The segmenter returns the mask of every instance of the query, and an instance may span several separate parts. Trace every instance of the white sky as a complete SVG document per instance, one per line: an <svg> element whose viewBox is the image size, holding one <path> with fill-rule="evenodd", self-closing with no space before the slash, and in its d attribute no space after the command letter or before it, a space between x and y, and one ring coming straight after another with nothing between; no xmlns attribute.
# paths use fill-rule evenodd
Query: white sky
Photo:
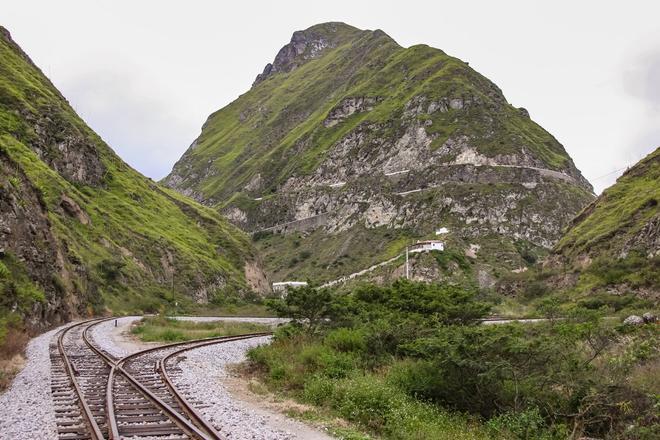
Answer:
<svg viewBox="0 0 660 440"><path fill-rule="evenodd" d="M334 0L321 2L285 0L271 1L184 1L2 0L0 23L10 30L14 38L51 79L79 113L129 164L154 179L162 178L198 134L207 116L248 90L254 78L290 38L292 32L324 21L342 21L363 29L382 29L404 47L423 42L469 62L471 66L495 82L513 105L528 108L532 118L557 137L598 192L613 183L622 168L631 165L660 145L660 1L500 1Z"/></svg>

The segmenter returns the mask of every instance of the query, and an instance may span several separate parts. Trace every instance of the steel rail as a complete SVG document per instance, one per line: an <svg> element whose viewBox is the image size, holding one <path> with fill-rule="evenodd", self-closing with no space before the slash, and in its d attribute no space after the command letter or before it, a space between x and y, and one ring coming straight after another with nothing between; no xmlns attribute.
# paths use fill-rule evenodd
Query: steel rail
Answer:
<svg viewBox="0 0 660 440"><path fill-rule="evenodd" d="M83 393L75 377L75 371L67 354L64 348L64 335L70 330L74 328L94 321L101 321L97 319L92 319L70 326L61 332L58 338L58 350L63 360L67 373L76 393L79 402L82 408L82 414L90 428L90 434L93 440L104 440L104 437L95 419L89 406L86 401Z"/></svg>
<svg viewBox="0 0 660 440"><path fill-rule="evenodd" d="M214 428L212 424L205 420L188 400L179 393L167 372L166 367L167 361L171 358L187 351L207 346L258 337L271 335L271 332L258 333L239 335L222 339L203 342L197 344L190 347L185 347L175 351L162 358L158 364L158 370L166 385L177 398L180 404L188 413L191 418L195 420L199 425L203 425L206 431L215 439L221 439L220 433Z"/></svg>
<svg viewBox="0 0 660 440"><path fill-rule="evenodd" d="M115 375L118 372L126 378L136 390L160 409L185 433L191 436L205 440L209 439L205 434L183 417L169 405L149 390L122 367L122 364L128 359L153 350L150 349L137 352L118 360L113 359L111 356L101 350L92 343L86 332L93 326L89 326L83 333L83 338L86 344L109 365L111 369L108 378L106 390L106 415L110 440L120 440L120 435L114 409L114 403L113 388ZM165 346L155 347L155 349L163 349Z"/></svg>
<svg viewBox="0 0 660 440"><path fill-rule="evenodd" d="M178 342L150 348L134 353L123 358L117 362L116 366L121 369L122 374L130 380L139 383L138 379L135 379L127 372L123 369L122 365L127 362L142 355L179 346L191 346L184 349L189 350L203 346L262 336L266 336L272 334L272 332L260 332L248 334L229 336L225 336ZM202 437L217 440L222 438L212 425L212 424L202 417L186 399L181 395L167 376L160 372L162 378L173 396L178 402L185 414L203 430L208 437ZM172 409L175 415L181 416L179 413Z"/></svg>
<svg viewBox="0 0 660 440"><path fill-rule="evenodd" d="M264 332L240 335L226 336L173 343L150 348L136 352L117 360L94 345L87 333L92 327L112 318L100 320L84 329L83 334L83 339L86 344L109 365L111 369L108 378L106 393L106 415L110 439L118 440L120 436L114 409L113 385L117 372L125 377L137 391L159 408L180 428L189 435L205 440L209 439L218 440L222 438L211 424L202 417L194 408L176 389L168 376L161 371L159 372L170 392L175 399L180 404L181 408L194 424L153 393L137 379L124 369L123 365L127 362L145 354L183 345L192 345L180 351L188 350L203 346L261 336L266 336L272 334L271 332Z"/></svg>

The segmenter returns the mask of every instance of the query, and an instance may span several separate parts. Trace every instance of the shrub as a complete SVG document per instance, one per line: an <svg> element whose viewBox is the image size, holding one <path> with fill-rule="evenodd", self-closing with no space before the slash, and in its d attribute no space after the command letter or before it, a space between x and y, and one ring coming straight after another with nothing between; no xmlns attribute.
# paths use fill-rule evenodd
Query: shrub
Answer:
<svg viewBox="0 0 660 440"><path fill-rule="evenodd" d="M386 424L391 410L402 403L402 394L394 388L387 385L372 375L364 375L340 382L336 388L333 405L342 417L359 423L364 426L377 431L382 431Z"/></svg>
<svg viewBox="0 0 660 440"><path fill-rule="evenodd" d="M286 369L283 364L277 363L273 363L270 367L270 373L269 375L272 380L276 381L280 381L285 379L287 375Z"/></svg>
<svg viewBox="0 0 660 440"><path fill-rule="evenodd" d="M252 236L252 240L256 242L264 239L269 237L273 235L273 232L269 230L265 231L259 231L255 232Z"/></svg>
<svg viewBox="0 0 660 440"><path fill-rule="evenodd" d="M122 270L125 265L124 261L116 260L105 259L98 263L97 267L101 275L105 280L110 282L115 281L121 276Z"/></svg>
<svg viewBox="0 0 660 440"><path fill-rule="evenodd" d="M324 340L325 344L341 352L361 352L365 350L366 346L366 342L364 332L358 329L341 328L334 330L327 334Z"/></svg>
<svg viewBox="0 0 660 440"><path fill-rule="evenodd" d="M467 272L471 272L471 267L469 262L463 253L458 252L451 250L446 250L441 252L439 251L432 251L432 253L435 258L437 262L443 270L449 270L449 263L455 263L462 271Z"/></svg>
<svg viewBox="0 0 660 440"><path fill-rule="evenodd" d="M331 378L341 378L347 376L349 372L356 368L357 360L355 356L349 353L336 352L329 347L320 345L312 345L304 348L300 354L300 358L308 371L317 372Z"/></svg>
<svg viewBox="0 0 660 440"><path fill-rule="evenodd" d="M506 412L498 415L488 420L486 425L492 434L506 438L529 439L564 439L570 437L564 425L556 426L553 433L549 430L543 417L537 407L531 407L523 411L517 413L513 412Z"/></svg>
<svg viewBox="0 0 660 440"><path fill-rule="evenodd" d="M320 375L316 375L306 381L302 395L303 400L307 402L318 406L322 405L331 400L334 392L335 382L330 378Z"/></svg>
<svg viewBox="0 0 660 440"><path fill-rule="evenodd" d="M387 376L387 381L412 397L428 400L434 397L437 389L441 388L444 378L438 374L438 369L434 366L432 362L422 360L406 359L394 364L390 369Z"/></svg>
<svg viewBox="0 0 660 440"><path fill-rule="evenodd" d="M279 326L275 330L273 336L274 340L290 339L303 333L301 327L297 326L288 323Z"/></svg>
<svg viewBox="0 0 660 440"><path fill-rule="evenodd" d="M327 289L321 289L311 285L307 285L299 288L290 289L284 299L270 299L266 301L267 307L275 312L278 316L291 318L294 324L305 327L311 333L316 332L323 321L332 316L334 299L332 293Z"/></svg>
<svg viewBox="0 0 660 440"><path fill-rule="evenodd" d="M31 282L25 282L16 285L15 287L19 301L23 306L26 311L33 303L38 302L46 302L45 294L42 290Z"/></svg>
<svg viewBox="0 0 660 440"><path fill-rule="evenodd" d="M524 296L529 299L537 298L545 296L549 291L549 290L545 283L538 281L534 281L528 283L525 288L524 292Z"/></svg>

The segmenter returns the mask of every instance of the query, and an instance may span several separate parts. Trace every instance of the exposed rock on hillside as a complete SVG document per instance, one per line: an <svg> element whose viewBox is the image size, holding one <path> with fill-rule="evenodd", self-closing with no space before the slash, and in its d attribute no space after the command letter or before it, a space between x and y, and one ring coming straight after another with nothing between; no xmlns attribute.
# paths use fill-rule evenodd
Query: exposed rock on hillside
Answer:
<svg viewBox="0 0 660 440"><path fill-rule="evenodd" d="M445 239L461 254L474 243L489 251L475 260L487 272L516 269L526 264L520 249L540 255L555 244L568 221L593 199L592 189L557 140L530 119L527 112L509 105L499 88L460 60L422 44L404 49L382 31L364 31L339 23L326 23L298 32L257 79L251 90L208 118L201 133L164 181L171 187L223 212L231 221L247 231L255 232L259 248L264 251L269 269L275 278L306 277L327 280L358 271L398 254L411 239L432 238L436 227L445 226L452 232Z"/></svg>
<svg viewBox="0 0 660 440"><path fill-rule="evenodd" d="M156 311L164 305L188 301L206 302L255 289L264 289L264 284L247 280L245 266L250 266L251 279L262 275L254 251L248 238L213 211L155 184L126 165L76 114L59 92L12 39L4 27L0 29L0 346L3 342L5 326L23 317L32 328L40 328L81 315L104 312L108 307L114 311Z"/></svg>
<svg viewBox="0 0 660 440"><path fill-rule="evenodd" d="M624 173L613 186L607 189L572 221L569 229L557 245L553 254L546 263L546 268L561 268L563 273L572 273L570 287L581 292L591 292L604 291L616 294L633 293L638 296L660 300L660 203L660 147Z"/></svg>

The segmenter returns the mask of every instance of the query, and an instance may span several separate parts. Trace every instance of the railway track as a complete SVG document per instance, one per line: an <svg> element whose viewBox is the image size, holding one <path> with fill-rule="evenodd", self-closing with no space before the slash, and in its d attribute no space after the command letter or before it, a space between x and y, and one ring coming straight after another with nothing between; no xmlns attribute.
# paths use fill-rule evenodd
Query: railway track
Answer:
<svg viewBox="0 0 660 440"><path fill-rule="evenodd" d="M204 404L194 400L194 396L184 396L176 388L172 379L180 372L178 365L170 360L193 348L267 335L271 333L260 333L183 342L156 347L140 351L120 359L115 358L97 346L89 335L90 330L105 319L96 319L75 324L59 332L50 348L52 371L51 385L59 436L60 440L143 439L223 439L217 428L203 418L194 407Z"/></svg>
<svg viewBox="0 0 660 440"><path fill-rule="evenodd" d="M51 389L59 438L63 440L104 439L107 435L105 396L105 390L110 369L105 361L99 358L96 353L89 348L83 337L83 333L88 326L103 320L92 320L78 323L60 331L50 345L51 371Z"/></svg>

